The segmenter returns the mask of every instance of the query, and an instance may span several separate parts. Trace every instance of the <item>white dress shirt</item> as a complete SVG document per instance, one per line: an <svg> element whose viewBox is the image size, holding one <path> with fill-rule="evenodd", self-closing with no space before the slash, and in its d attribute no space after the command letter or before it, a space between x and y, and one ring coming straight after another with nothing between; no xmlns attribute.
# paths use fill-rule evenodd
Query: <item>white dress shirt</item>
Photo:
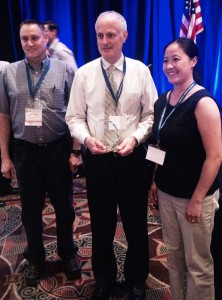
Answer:
<svg viewBox="0 0 222 300"><path fill-rule="evenodd" d="M105 118L105 87L106 83L101 68L101 59L105 70L111 65L101 57L86 64L77 70L74 79L71 90L69 102L66 115L66 121L69 127L72 136L78 139L81 144L84 144L85 139L90 136L95 136L95 127L97 122ZM121 116L125 116L127 123L126 129L118 131L122 139L128 136L134 136L139 143L143 142L148 136L151 131L153 122L153 109L154 103L158 97L156 89L148 67L141 62L126 57L126 73L124 79L122 92L118 102L117 112ZM123 76L123 68L124 56L122 55L119 61L115 63L114 79L118 88Z"/></svg>
<svg viewBox="0 0 222 300"><path fill-rule="evenodd" d="M9 63L10 62L4 61L0 61L0 70L2 71Z"/></svg>

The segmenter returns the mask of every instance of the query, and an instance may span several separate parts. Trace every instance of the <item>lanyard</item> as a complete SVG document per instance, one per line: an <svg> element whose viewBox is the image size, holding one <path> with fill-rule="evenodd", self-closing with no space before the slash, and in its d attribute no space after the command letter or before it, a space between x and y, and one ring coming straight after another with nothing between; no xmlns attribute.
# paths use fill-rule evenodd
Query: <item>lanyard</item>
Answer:
<svg viewBox="0 0 222 300"><path fill-rule="evenodd" d="M185 97L188 93L196 84L195 80L184 92L179 99L177 103L174 107L172 111L166 117L164 121L164 119L169 100L167 100L159 121L157 132L157 145L159 145L160 137L160 132L162 128L163 128L167 121L184 99Z"/></svg>
<svg viewBox="0 0 222 300"><path fill-rule="evenodd" d="M50 67L50 60L48 60L45 67L44 68L44 69L37 83L34 87L34 89L33 90L32 84L30 68L29 68L27 63L26 65L26 70L28 83L29 91L33 99L34 99L34 97L36 93L39 89L41 84L47 73Z"/></svg>
<svg viewBox="0 0 222 300"><path fill-rule="evenodd" d="M101 62L101 66L103 75L107 86L111 94L113 99L114 99L117 104L118 102L118 101L122 92L123 86L123 82L126 71L126 63L125 58L124 56L123 69L123 77L121 81L120 85L117 91L116 95L115 95L111 85L109 79L105 70L102 64L102 59Z"/></svg>

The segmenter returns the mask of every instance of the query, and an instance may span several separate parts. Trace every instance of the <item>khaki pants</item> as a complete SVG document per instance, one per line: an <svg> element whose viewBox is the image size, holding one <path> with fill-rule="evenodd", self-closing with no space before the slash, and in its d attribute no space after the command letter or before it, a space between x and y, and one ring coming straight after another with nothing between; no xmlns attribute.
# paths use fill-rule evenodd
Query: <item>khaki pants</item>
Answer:
<svg viewBox="0 0 222 300"><path fill-rule="evenodd" d="M171 292L174 300L214 300L214 281L213 262L210 250L211 238L214 222L214 216L215 212L218 208L219 191L216 191L213 195L207 196L203 199L202 207L201 222L198 224L193 224L185 220L185 210L189 199L177 198L158 190L158 195L161 221L162 225L163 237L167 250L167 254L168 268L170 280Z"/></svg>

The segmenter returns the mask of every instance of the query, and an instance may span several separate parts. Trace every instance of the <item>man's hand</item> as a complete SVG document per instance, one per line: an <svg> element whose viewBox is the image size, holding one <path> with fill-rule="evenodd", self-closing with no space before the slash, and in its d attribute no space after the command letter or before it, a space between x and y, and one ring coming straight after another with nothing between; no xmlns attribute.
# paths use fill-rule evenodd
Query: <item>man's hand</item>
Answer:
<svg viewBox="0 0 222 300"><path fill-rule="evenodd" d="M15 166L14 165L11 159L9 158L7 159L2 159L1 170L1 171L3 175L3 177L7 178L8 179L16 178Z"/></svg>
<svg viewBox="0 0 222 300"><path fill-rule="evenodd" d="M86 147L90 150L92 154L104 154L110 152L106 149L108 148L101 142L97 139L93 137L87 137L84 142Z"/></svg>
<svg viewBox="0 0 222 300"><path fill-rule="evenodd" d="M126 137L122 142L117 148L117 153L122 156L126 156L132 153L135 147L138 143L138 142L135 137L131 136L130 137Z"/></svg>

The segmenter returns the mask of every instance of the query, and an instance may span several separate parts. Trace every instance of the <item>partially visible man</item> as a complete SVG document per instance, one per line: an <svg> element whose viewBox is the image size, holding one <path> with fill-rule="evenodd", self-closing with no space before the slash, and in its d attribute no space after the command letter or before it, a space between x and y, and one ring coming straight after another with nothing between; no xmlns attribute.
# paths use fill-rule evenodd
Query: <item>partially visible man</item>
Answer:
<svg viewBox="0 0 222 300"><path fill-rule="evenodd" d="M0 197L3 196L8 195L10 192L11 188L12 188L10 184L10 180L7 179L3 177L2 173L0 171ZM2 78L2 74L4 67L8 64L9 64L8 62L4 61L0 61L0 75ZM6 205L4 201L0 200L0 207L4 207Z"/></svg>
<svg viewBox="0 0 222 300"><path fill-rule="evenodd" d="M150 134L153 122L153 106L157 96L157 92L148 68L140 62L123 56L122 49L128 35L126 22L122 15L114 11L108 11L101 14L98 18L95 25L98 49L102 57L95 60L79 68L75 76L71 90L70 99L66 115L66 120L72 136L76 138L87 147L85 159L87 190L92 232L92 266L97 286L91 298L107 300L115 288L117 272L117 267L113 247L113 243L117 221L117 206L119 209L128 245L124 267L124 273L129 292L129 299L145 299L146 280L149 272L149 260L147 222L148 181L149 171L145 162L146 152L142 144ZM108 127L104 131L105 142L103 141L101 132L104 127Z"/></svg>
<svg viewBox="0 0 222 300"><path fill-rule="evenodd" d="M46 31L48 36L48 40L50 57L64 61L72 67L74 71L76 71L78 67L73 53L72 50L67 47L64 43L60 42L59 37L58 39L59 28L58 24L52 21L45 21L44 23Z"/></svg>
<svg viewBox="0 0 222 300"><path fill-rule="evenodd" d="M8 178L3 177L1 170L0 173L0 197L6 196L8 195L17 194L19 193L19 189L18 188L14 188L11 184L11 179L6 179ZM3 71L5 67L10 63L5 61L0 61L0 77L4 76L3 75ZM0 200L0 207L4 207L6 205L5 201ZM0 161L0 167L1 165L1 159Z"/></svg>
<svg viewBox="0 0 222 300"><path fill-rule="evenodd" d="M64 264L64 271L69 279L75 279L81 276L81 270L77 263L76 256L76 251L73 240L73 224L75 217L73 205L72 175L69 164L74 168L78 162L71 154L72 141L65 120L65 114L68 102L70 88L74 74L73 70L62 61L52 60L46 56L47 38L44 25L35 20L26 20L20 26L20 40L26 58L7 66L3 77L0 82L0 142L2 162L1 170L5 178L12 178L14 174L14 166L9 153L9 143L11 128L14 135L14 163L19 184L22 208L22 221L26 233L28 245L24 252L24 256L27 260L25 271L26 283L30 286L36 285L40 279L45 259L45 251L43 242L42 213L46 191L55 210L58 253Z"/></svg>

